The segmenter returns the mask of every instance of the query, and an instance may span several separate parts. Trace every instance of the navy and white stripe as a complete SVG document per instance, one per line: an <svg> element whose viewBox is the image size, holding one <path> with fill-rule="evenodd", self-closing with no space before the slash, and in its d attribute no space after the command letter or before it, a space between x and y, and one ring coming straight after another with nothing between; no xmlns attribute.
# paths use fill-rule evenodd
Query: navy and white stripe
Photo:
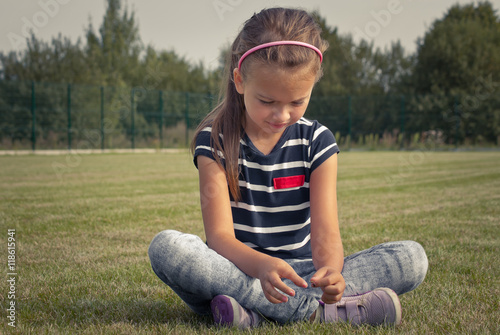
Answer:
<svg viewBox="0 0 500 335"><path fill-rule="evenodd" d="M331 131L317 122L302 118L296 123L288 127L274 148L268 155L264 155L257 149L246 135L241 139L239 166L241 172L239 178L239 183L242 199L237 203L231 199L231 203L235 233L237 238L247 245L259 251L281 258L311 258L310 237L310 219L309 182L311 173L330 156L339 152L335 139ZM206 127L196 138L195 159L199 154L213 159L214 151L210 146L210 137L211 127ZM304 176L304 183L300 185L292 185L288 188L275 188L274 179L293 176ZM223 158L222 152L218 155Z"/></svg>

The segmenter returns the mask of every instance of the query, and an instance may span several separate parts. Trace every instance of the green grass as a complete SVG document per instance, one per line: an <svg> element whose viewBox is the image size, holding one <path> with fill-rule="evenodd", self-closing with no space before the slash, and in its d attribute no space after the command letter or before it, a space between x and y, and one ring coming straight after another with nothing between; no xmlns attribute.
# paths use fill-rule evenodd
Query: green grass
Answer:
<svg viewBox="0 0 500 335"><path fill-rule="evenodd" d="M187 153L36 156L0 156L0 236L3 279L7 277L7 229L16 229L16 328L7 327L7 279L0 281L0 333L39 334L174 334L211 333L228 334L236 331L216 328L208 317L200 317L191 312L173 292L153 274L147 255L148 245L155 234L164 229L176 229L203 236L198 194L197 171ZM499 333L500 326L500 153L496 152L343 152L339 158L339 179L338 184L339 214L346 255L389 240L411 239L420 242L428 253L430 268L425 282L416 290L402 296L403 322L397 329L364 327L354 328L348 325L313 325L305 323L283 326L268 324L251 332L257 334L390 334L394 333L427 334Z"/></svg>

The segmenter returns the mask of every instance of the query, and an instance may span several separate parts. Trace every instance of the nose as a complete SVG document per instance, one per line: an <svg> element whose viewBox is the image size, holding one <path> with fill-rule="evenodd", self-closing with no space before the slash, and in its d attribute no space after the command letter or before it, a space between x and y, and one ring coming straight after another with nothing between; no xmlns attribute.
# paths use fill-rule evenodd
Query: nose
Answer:
<svg viewBox="0 0 500 335"><path fill-rule="evenodd" d="M290 114L289 110L287 106L277 106L273 111L273 119L279 123L283 123L288 121L290 117Z"/></svg>

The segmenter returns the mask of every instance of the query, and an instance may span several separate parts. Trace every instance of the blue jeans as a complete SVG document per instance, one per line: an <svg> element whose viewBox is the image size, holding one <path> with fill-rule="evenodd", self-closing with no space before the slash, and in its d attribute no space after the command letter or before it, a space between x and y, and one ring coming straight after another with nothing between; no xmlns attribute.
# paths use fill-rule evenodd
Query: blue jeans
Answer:
<svg viewBox="0 0 500 335"><path fill-rule="evenodd" d="M210 301L217 295L227 295L233 297L244 307L255 311L280 323L307 320L317 308L322 294L321 288L300 288L285 278L286 284L296 291L295 297L289 297L288 302L279 304L270 303L265 297L258 279L248 276L231 262L210 248L197 236L172 230L164 230L154 237L149 248L149 255L153 271L165 283L197 314L210 314ZM416 288L424 279L428 266L428 261L424 250L419 243L411 241L401 241L381 244L364 251L345 257L342 274L346 283L345 296L360 294L381 287L391 288L398 294L403 294ZM303 279L309 283L316 270L311 259L291 259L286 260Z"/></svg>

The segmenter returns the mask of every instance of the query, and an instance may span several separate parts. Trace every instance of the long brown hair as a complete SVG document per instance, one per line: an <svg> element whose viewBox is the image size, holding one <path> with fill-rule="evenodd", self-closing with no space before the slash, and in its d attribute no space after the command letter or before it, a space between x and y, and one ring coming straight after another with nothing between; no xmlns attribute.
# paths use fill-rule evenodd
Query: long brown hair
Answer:
<svg viewBox="0 0 500 335"><path fill-rule="evenodd" d="M191 147L193 154L195 149L196 139L201 130L208 126L212 126L211 139L211 146L213 150L216 162L225 170L230 193L235 201L240 200L240 192L238 180L239 172L238 160L240 156L240 141L244 133L245 108L242 96L237 92L233 79L233 70L238 67L238 61L243 54L250 49L263 43L286 40L292 40L312 44L323 52L328 48L328 43L321 38L321 30L314 18L305 11L297 9L272 8L263 10L250 18L234 41L227 55L223 84L221 88L221 100L217 107L208 114L197 128ZM243 79L247 78L251 66L256 62L271 64L276 67L288 69L306 65L311 67L311 72L316 73L316 81L322 76L321 64L315 51L308 48L286 45L281 45L262 49L251 54L242 63L241 72ZM223 152L224 163L216 152ZM223 134L222 138L218 134Z"/></svg>

